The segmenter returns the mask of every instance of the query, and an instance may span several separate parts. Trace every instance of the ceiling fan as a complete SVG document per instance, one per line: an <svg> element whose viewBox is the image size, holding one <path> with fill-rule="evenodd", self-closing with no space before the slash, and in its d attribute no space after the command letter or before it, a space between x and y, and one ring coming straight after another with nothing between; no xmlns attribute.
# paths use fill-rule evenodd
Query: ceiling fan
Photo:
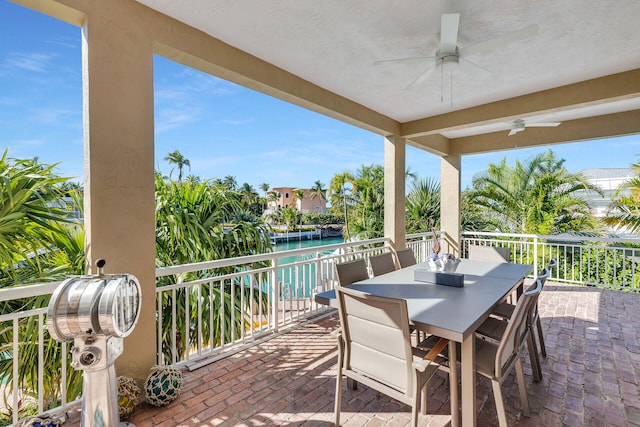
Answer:
<svg viewBox="0 0 640 427"><path fill-rule="evenodd" d="M465 72L477 75L488 75L490 71L470 61L467 57L497 49L513 42L530 38L538 33L538 25L532 25L516 31L503 34L497 37L460 48L457 44L460 15L459 13L441 15L441 26L439 47L434 56L393 59L375 61L374 65L389 63L424 61L430 62L427 68L412 82L405 89L410 89L418 86L428 79L431 74L438 68L444 69L458 65Z"/></svg>
<svg viewBox="0 0 640 427"><path fill-rule="evenodd" d="M522 119L516 119L511 123L511 127L508 136L512 136L519 132L524 131L528 127L553 127L557 126L561 124L561 122L529 122Z"/></svg>

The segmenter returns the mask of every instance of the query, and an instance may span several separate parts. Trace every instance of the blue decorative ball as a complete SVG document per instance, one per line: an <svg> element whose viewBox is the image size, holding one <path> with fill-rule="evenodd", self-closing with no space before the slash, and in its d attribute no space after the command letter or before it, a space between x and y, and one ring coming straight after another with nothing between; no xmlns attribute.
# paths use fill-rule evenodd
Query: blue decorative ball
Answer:
<svg viewBox="0 0 640 427"><path fill-rule="evenodd" d="M177 369L164 366L155 366L152 370L152 372L146 380L144 385L146 401L152 405L157 406L165 406L174 400L180 395L182 383L182 373Z"/></svg>

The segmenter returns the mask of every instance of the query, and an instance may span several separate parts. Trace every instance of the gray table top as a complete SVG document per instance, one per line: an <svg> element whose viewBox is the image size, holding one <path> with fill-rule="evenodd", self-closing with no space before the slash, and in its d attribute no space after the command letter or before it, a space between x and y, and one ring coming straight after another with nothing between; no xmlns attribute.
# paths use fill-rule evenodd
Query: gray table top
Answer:
<svg viewBox="0 0 640 427"><path fill-rule="evenodd" d="M427 268L425 264L419 264L352 284L351 288L377 295L405 299L412 324L418 329L460 342L472 334L488 316L495 305L513 291L532 269L532 265L476 261L463 259L455 272L464 274L464 287L459 288L418 281L414 280L414 271L419 268ZM334 290L332 290L316 294L315 301L321 304L337 307Z"/></svg>

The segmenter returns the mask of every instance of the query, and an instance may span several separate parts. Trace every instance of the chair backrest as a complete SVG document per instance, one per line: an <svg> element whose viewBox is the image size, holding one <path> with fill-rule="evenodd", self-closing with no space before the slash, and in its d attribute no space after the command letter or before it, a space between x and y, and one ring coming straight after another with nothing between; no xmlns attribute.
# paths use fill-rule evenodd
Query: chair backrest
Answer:
<svg viewBox="0 0 640 427"><path fill-rule="evenodd" d="M528 324L527 321L532 304L536 302L537 298L543 287L543 279L537 278L535 283L535 287L529 289L521 295L517 302L513 313L509 320L499 344L496 355L495 366L495 376L499 378L508 371L510 363L515 359L526 336Z"/></svg>
<svg viewBox="0 0 640 427"><path fill-rule="evenodd" d="M374 276L378 276L395 270L396 268L394 261L393 256L391 252L386 252L384 253L370 256L369 260L372 271Z"/></svg>
<svg viewBox="0 0 640 427"><path fill-rule="evenodd" d="M339 283L341 286L345 286L369 278L369 276L365 261L362 257L358 259L342 263L336 265L337 274Z"/></svg>
<svg viewBox="0 0 640 427"><path fill-rule="evenodd" d="M480 246L482 245L469 245L468 250L468 259L478 260L498 262L510 262L510 248L506 247Z"/></svg>
<svg viewBox="0 0 640 427"><path fill-rule="evenodd" d="M336 292L343 340L345 347L344 369L356 372L410 396L413 391L412 368L413 358L406 301L402 299L389 298L371 295L351 288L337 287Z"/></svg>
<svg viewBox="0 0 640 427"><path fill-rule="evenodd" d="M400 268L404 268L413 265L417 264L417 262L413 250L410 248L401 249L396 251L397 258Z"/></svg>
<svg viewBox="0 0 640 427"><path fill-rule="evenodd" d="M529 326L533 325L537 322L539 317L538 304L537 304L540 293L540 292L534 295L533 300L530 305L528 314L527 315L527 321ZM540 285L541 291L546 281L550 275L550 267L546 267L541 270L538 276L536 282L528 289L533 290ZM555 267L555 264L552 266Z"/></svg>
<svg viewBox="0 0 640 427"><path fill-rule="evenodd" d="M538 280L540 280L543 287L547 279L550 275L550 270L547 266L541 270L536 279L527 289L527 291L535 289L538 285Z"/></svg>

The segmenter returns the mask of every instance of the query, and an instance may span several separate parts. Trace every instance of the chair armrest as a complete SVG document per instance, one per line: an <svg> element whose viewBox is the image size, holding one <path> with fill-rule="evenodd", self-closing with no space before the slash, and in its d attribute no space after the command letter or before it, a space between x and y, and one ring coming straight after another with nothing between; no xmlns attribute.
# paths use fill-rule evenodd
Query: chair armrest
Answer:
<svg viewBox="0 0 640 427"><path fill-rule="evenodd" d="M424 372L428 369L437 368L442 364L436 361L437 357L442 357L441 353L448 344L450 340L442 338L439 338L438 342L428 351L417 348L414 347L414 357L413 368L420 372Z"/></svg>
<svg viewBox="0 0 640 427"><path fill-rule="evenodd" d="M423 359L433 362L438 355L442 352L444 348L448 345L449 341L448 339L440 338L433 348L430 349Z"/></svg>

